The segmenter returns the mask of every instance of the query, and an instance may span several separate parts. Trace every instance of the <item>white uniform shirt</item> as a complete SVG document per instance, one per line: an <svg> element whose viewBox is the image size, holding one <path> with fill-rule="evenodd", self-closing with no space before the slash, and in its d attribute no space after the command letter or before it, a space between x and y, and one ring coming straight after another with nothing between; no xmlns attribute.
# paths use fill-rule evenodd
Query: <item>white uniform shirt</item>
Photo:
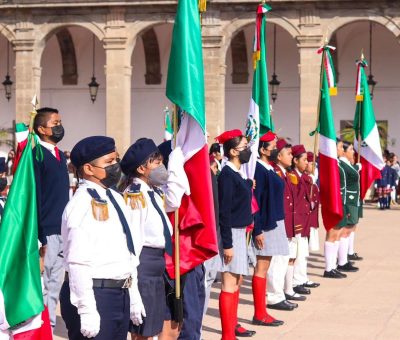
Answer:
<svg viewBox="0 0 400 340"><path fill-rule="evenodd" d="M139 262L138 257L130 253L127 246L126 236L116 210L106 194L106 190L100 186L92 182L84 180L66 207L63 213L61 231L63 241L65 268L69 275L69 282L71 294L71 303L77 307L79 314L96 310L96 305L92 285L92 278L105 279L126 279L132 275L135 281L136 275L136 268ZM109 219L105 221L99 221L94 218L91 204L92 198L86 188L94 188L101 198L107 201ZM124 213L129 225L130 214L121 195L111 189L112 194ZM138 246L135 235L132 235L136 255Z"/></svg>
<svg viewBox="0 0 400 340"><path fill-rule="evenodd" d="M57 146L50 143L40 140L40 144L52 153L54 157L56 157L55 148Z"/></svg>
<svg viewBox="0 0 400 340"><path fill-rule="evenodd" d="M165 249L164 226L161 217L155 208L151 201L148 191L154 192L155 199L167 222L170 233L172 236L173 229L165 210L163 198L151 188L142 179L135 178L133 182L135 184L140 184L140 191L144 197L145 207L141 206L136 209L131 209L131 219L132 233L133 237L138 238L140 243L138 255L140 253L143 246L147 247ZM129 201L127 206L130 206Z"/></svg>

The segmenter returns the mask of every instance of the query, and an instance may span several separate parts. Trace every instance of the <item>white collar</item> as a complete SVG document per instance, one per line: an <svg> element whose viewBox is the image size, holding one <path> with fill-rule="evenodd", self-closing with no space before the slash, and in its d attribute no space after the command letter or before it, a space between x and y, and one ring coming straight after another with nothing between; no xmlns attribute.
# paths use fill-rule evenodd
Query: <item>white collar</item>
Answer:
<svg viewBox="0 0 400 340"><path fill-rule="evenodd" d="M348 165L351 166L351 164L349 160L345 157L340 157L339 159Z"/></svg>
<svg viewBox="0 0 400 340"><path fill-rule="evenodd" d="M154 189L150 187L146 182L139 178L135 177L133 180L134 183L136 184L140 184L141 186L141 190L146 191L146 192L150 190L152 190Z"/></svg>
<svg viewBox="0 0 400 340"><path fill-rule="evenodd" d="M286 169L284 169L281 165L277 164L279 168L280 168L284 175L286 175L286 171L287 173Z"/></svg>
<svg viewBox="0 0 400 340"><path fill-rule="evenodd" d="M302 175L302 174L296 167L295 170L299 176L300 178Z"/></svg>
<svg viewBox="0 0 400 340"><path fill-rule="evenodd" d="M40 138L40 144L50 151L53 152L55 148L57 146L50 143L43 141Z"/></svg>
<svg viewBox="0 0 400 340"><path fill-rule="evenodd" d="M272 171L274 170L272 166L269 164L265 162L260 159L256 160L264 167L268 170Z"/></svg>
<svg viewBox="0 0 400 340"><path fill-rule="evenodd" d="M246 179L246 177L242 171L240 170L242 169L237 169L237 168L232 162L228 161L227 161L225 165L230 167L233 171L237 172L242 178Z"/></svg>
<svg viewBox="0 0 400 340"><path fill-rule="evenodd" d="M82 186L84 186L95 189L99 194L101 194L99 193L105 194L106 190L107 189L98 184L86 179L83 179L81 185Z"/></svg>

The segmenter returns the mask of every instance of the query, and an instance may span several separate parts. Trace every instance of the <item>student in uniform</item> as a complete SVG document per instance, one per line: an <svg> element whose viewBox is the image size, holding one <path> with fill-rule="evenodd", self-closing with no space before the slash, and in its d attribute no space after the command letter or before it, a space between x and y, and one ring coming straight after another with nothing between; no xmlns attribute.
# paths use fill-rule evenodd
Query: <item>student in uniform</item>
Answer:
<svg viewBox="0 0 400 340"><path fill-rule="evenodd" d="M309 246L308 241L310 237L311 223L311 212L314 207L312 201L312 194L311 190L313 183L312 177L307 174L308 160L307 153L304 145L296 145L292 147L293 160L292 163L292 173L297 177L297 199L298 201L296 213L302 227L301 231L295 235L297 242L297 255L294 264L293 282L294 292L302 294L309 292L304 289L319 287L319 284L308 280L307 271L307 258L309 255Z"/></svg>
<svg viewBox="0 0 400 340"><path fill-rule="evenodd" d="M283 322L269 315L266 309L266 295L267 275L271 260L273 256L289 256L289 247L285 229L284 218L283 194L285 185L283 179L276 174L270 163L271 152L276 148L277 135L270 131L261 137L259 143L259 159L257 163L254 178L256 182L256 186L254 194L258 204L259 210L255 215L254 229L253 234L253 245L257 259L252 282L252 286L254 306L254 311L253 324L267 326L281 326Z"/></svg>
<svg viewBox="0 0 400 340"><path fill-rule="evenodd" d="M4 157L0 157L0 222L2 217L4 209L6 198L2 194L5 190L7 187L6 167L6 160Z"/></svg>
<svg viewBox="0 0 400 340"><path fill-rule="evenodd" d="M295 214L295 189L294 185L296 179L294 175L288 172L293 160L291 145L287 143L284 139L278 139L276 148L271 155L271 164L275 172L284 181L284 218L286 234L289 244L289 256L273 256L268 273L268 308L273 309L291 311L299 305L286 299L290 295L292 300L297 299L304 299L300 295L293 292L293 265L296 255L296 251L295 244L290 245L290 239L294 236L295 228L294 218Z"/></svg>
<svg viewBox="0 0 400 340"><path fill-rule="evenodd" d="M61 314L65 322L70 340L93 338L97 340L126 340L130 319L138 325L141 321L137 308L141 300L138 290L136 269L138 265L136 236L131 230L129 223L129 214L122 196L112 189L119 181L121 174L113 139L105 136L92 136L79 141L71 151L71 160L82 182L71 200L66 207L62 217L62 233L66 273L60 296Z"/></svg>
<svg viewBox="0 0 400 340"><path fill-rule="evenodd" d="M57 144L63 139L64 133L64 129L61 122L61 117L57 110L52 108L42 108L37 111L34 121L33 127L35 132L40 138L40 150L37 146L33 150L35 156L34 163L36 186L38 212L39 240L42 245L40 252L41 257L44 258L43 288L44 303L48 308L51 326L54 328L56 324L56 309L64 274L62 248L63 249L61 234L61 217L65 207L69 200L69 178L66 159L63 152L58 149ZM44 155L42 160L40 154Z"/></svg>
<svg viewBox="0 0 400 340"><path fill-rule="evenodd" d="M342 201L343 211L343 220L336 226L330 229L326 234L326 238L324 246L325 264L325 269L323 277L328 278L339 279L348 277L347 275L337 270L337 262L338 258L339 242L341 235L341 225L342 223L346 224L347 223L344 205L345 196L346 194L345 189L345 179L342 171L339 164L339 159L338 160L338 169L340 177L340 189ZM343 157L344 155L343 141L337 139L337 158Z"/></svg>
<svg viewBox="0 0 400 340"><path fill-rule="evenodd" d="M360 209L360 177L359 172L361 169L361 164L353 165L354 159L354 151L353 144L347 142L343 142L344 153L339 159L339 167L341 176L341 187L344 183L345 193L342 197L344 208L343 212L344 216L343 220L339 224L341 229L338 252L338 263L337 270L341 272L353 272L358 271L358 268L352 265L348 259L349 239L350 233L354 231L359 219Z"/></svg>
<svg viewBox="0 0 400 340"><path fill-rule="evenodd" d="M179 208L183 194L190 193L186 176L183 169L183 153L178 147L170 154L170 162L174 169L168 172L163 163L163 156L152 139L141 138L131 145L123 157L121 163L122 170L128 179L128 185L124 193L127 204L130 208L132 224L140 241L137 253L141 262L138 268L138 281L139 291L142 299L143 323L139 325L131 324L130 329L133 339L148 339L158 335L160 339L177 338L179 334L178 325L170 319L165 321L168 311L166 294L167 284L164 277L166 264L164 256L165 252L172 256L172 235L173 229L166 212L175 210ZM162 188L166 188L165 192Z"/></svg>
<svg viewBox="0 0 400 340"><path fill-rule="evenodd" d="M378 193L378 201L380 210L384 210L388 208L388 196L390 196L390 185L389 181L390 177L390 166L388 165L388 161L387 156L385 153L383 156L383 160L385 164L385 165L381 171L381 179L376 180L375 183L375 187Z"/></svg>
<svg viewBox="0 0 400 340"><path fill-rule="evenodd" d="M222 158L221 148L219 143L214 143L210 146L209 155L212 156L213 156L217 164L218 170L218 172L220 172L222 168L222 162L223 156Z"/></svg>
<svg viewBox="0 0 400 340"><path fill-rule="evenodd" d="M243 134L240 130L233 130L225 132L216 138L219 143L223 145L224 153L228 160L226 164L223 168L218 178L219 216L220 229L222 245L223 249L221 253L223 262L222 267L222 282L221 293L219 297L219 305L223 340L232 340L236 338L235 329L237 322L240 283L243 275L248 275L249 270L247 261L248 255L246 236L246 227L253 222L251 206L253 181L245 178L240 169L241 165L249 162L251 154L247 141ZM256 333L245 329L245 336L251 336ZM243 329L239 329L240 333L244 333Z"/></svg>
<svg viewBox="0 0 400 340"><path fill-rule="evenodd" d="M311 251L319 251L319 239L318 235L319 223L319 209L320 201L319 188L317 184L318 178L318 168L315 166L313 174L313 162L317 160L314 157L314 152L307 152L307 157L308 163L306 173L310 177L312 181L308 183L312 186L308 189L311 193L311 207L309 223L310 225L310 236L309 243ZM313 288L312 286L308 288Z"/></svg>

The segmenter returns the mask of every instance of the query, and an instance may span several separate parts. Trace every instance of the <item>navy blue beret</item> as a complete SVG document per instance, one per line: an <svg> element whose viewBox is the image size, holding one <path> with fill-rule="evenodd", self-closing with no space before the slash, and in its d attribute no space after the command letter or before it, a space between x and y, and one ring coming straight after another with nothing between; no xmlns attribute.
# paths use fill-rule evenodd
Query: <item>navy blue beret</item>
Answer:
<svg viewBox="0 0 400 340"><path fill-rule="evenodd" d="M131 145L124 155L120 163L122 171L126 175L130 175L142 164L149 158L149 156L155 152L159 151L156 145L152 139L142 138L136 141L133 145Z"/></svg>
<svg viewBox="0 0 400 340"><path fill-rule="evenodd" d="M168 167L168 164L169 156L172 151L172 141L170 140L166 141L164 141L164 142L158 145L158 148L163 157L163 163L165 167Z"/></svg>
<svg viewBox="0 0 400 340"><path fill-rule="evenodd" d="M6 159L4 157L0 157L0 173L6 172L6 162L5 164Z"/></svg>
<svg viewBox="0 0 400 340"><path fill-rule="evenodd" d="M72 163L76 168L80 168L81 166L107 154L111 153L115 151L115 143L114 139L109 137L103 136L92 136L83 139L76 144L73 148L70 154L70 158Z"/></svg>

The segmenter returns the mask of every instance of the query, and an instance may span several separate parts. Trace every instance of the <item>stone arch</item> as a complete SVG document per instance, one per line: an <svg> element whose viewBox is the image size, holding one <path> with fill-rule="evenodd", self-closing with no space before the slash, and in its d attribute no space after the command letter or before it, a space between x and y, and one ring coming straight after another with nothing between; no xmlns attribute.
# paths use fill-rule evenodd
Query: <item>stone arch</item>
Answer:
<svg viewBox="0 0 400 340"><path fill-rule="evenodd" d="M161 72L160 57L159 46L157 36L155 32L153 26L151 28L142 33L141 36L143 44L145 57L146 70L145 77L145 81L146 85L154 85L161 84Z"/></svg>
<svg viewBox="0 0 400 340"><path fill-rule="evenodd" d="M250 25L254 25L255 21L254 15L250 18L247 13L240 17L239 17L231 21L223 28L222 32L223 40L221 48L221 65L224 65L227 51L231 43L232 39L238 31L243 30L246 26ZM289 35L295 39L300 33L297 27L292 24L289 20L276 14L272 13L268 13L267 23L271 23L276 24L281 27L290 34Z"/></svg>
<svg viewBox="0 0 400 340"><path fill-rule="evenodd" d="M139 20L141 21L136 21L128 27L127 25L127 30L128 34L127 39L127 54L131 59L133 52L136 45L137 38L141 36L146 31L159 25L166 24L174 24L174 19L175 15L173 14L165 15L161 18L156 18L156 20L151 21L147 21Z"/></svg>
<svg viewBox="0 0 400 340"><path fill-rule="evenodd" d="M63 85L77 85L78 81L77 65L75 49L73 40L71 34L67 28L63 28L56 32L56 35L60 49L61 54L63 71L62 78Z"/></svg>
<svg viewBox="0 0 400 340"><path fill-rule="evenodd" d="M240 30L232 39L231 43L232 63L232 84L247 84L249 75L248 68L247 48L245 36L244 31Z"/></svg>
<svg viewBox="0 0 400 340"><path fill-rule="evenodd" d="M15 38L15 36L13 32L7 25L3 24L0 23L0 34L4 36L8 41L12 42Z"/></svg>
<svg viewBox="0 0 400 340"><path fill-rule="evenodd" d="M361 12L360 17L357 18L339 15L333 18L329 22L326 28L327 33L326 35L329 41L333 34L343 27L353 23L364 21L371 21L379 24L386 28L393 33L395 37L399 40L400 34L400 27L392 18L385 16L378 16L373 13L367 14L369 13L365 13L364 17Z"/></svg>

